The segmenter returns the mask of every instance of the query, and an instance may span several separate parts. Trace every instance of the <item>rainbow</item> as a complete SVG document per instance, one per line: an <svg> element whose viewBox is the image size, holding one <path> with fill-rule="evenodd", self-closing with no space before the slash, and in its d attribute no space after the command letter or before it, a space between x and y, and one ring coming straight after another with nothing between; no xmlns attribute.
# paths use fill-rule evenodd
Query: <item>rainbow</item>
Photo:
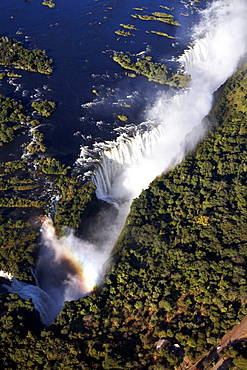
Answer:
<svg viewBox="0 0 247 370"><path fill-rule="evenodd" d="M98 276L93 260L88 255L88 242L86 248L82 240L76 238L73 233L60 238L57 236L51 219L47 217L42 217L42 225L41 229L43 242L46 247L52 251L54 259L48 262L54 267L58 265L64 278L63 285L66 286L64 300L69 301L82 297L91 292L97 284Z"/></svg>

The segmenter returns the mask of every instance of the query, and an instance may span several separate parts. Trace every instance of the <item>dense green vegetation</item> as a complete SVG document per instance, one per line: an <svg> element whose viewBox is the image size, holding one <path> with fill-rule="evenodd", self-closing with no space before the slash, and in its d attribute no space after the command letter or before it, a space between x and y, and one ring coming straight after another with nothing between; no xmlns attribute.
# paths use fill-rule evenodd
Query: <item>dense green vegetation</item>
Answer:
<svg viewBox="0 0 247 370"><path fill-rule="evenodd" d="M30 50L25 48L22 43L14 39L11 39L7 37L0 37L0 65L11 65L18 69L22 69L35 72L35 71L46 74L52 74L52 59L48 58L45 51L38 49Z"/></svg>
<svg viewBox="0 0 247 370"><path fill-rule="evenodd" d="M7 271L22 280L32 280L29 267L33 266L37 243L40 236L39 229L41 224L40 217L49 212L49 208L53 206L52 197L61 198L56 215L56 226L58 231L62 232L62 226L70 226L77 230L86 205L94 194L94 187L91 183L82 188L81 183L71 174L71 169L63 164L58 160L44 155L46 148L43 142L44 136L39 130L40 120L31 120L31 114L20 101L0 95L0 144L5 150L5 145L16 137L29 131L31 139L27 136L23 147L28 156L7 162L1 161L0 168L0 270ZM37 104L32 104L33 108L41 110L47 117L55 108L55 102L42 101ZM69 213L75 208L73 218ZM46 191L50 189L50 196Z"/></svg>
<svg viewBox="0 0 247 370"><path fill-rule="evenodd" d="M153 182L148 190L143 192L139 198L134 201L124 229L117 243L112 256L113 262L101 293L93 294L86 299L71 304L61 314L57 321L70 337L79 339L82 333L86 353L89 355L88 368L117 369L127 368L144 369L171 369L176 368L180 359L172 354L173 344L178 342L185 355L192 361L208 351L219 342L220 338L247 314L246 297L247 292L246 263L247 218L246 201L246 110L245 101L247 90L247 75L245 69L227 83L217 105L208 118L217 126L199 147L195 154L190 156L177 168ZM167 338L170 344L159 352L155 351L155 343L160 338ZM233 364L237 365L246 362L245 351L235 357Z"/></svg>
<svg viewBox="0 0 247 370"><path fill-rule="evenodd" d="M17 137L26 133L29 128L29 133L32 138L31 142L27 142L23 144L28 154L38 153L41 152L45 152L46 148L43 141L45 136L39 131L38 127L41 123L37 120L31 120L30 114L20 101L13 99L0 95L0 146L1 146L13 140ZM44 116L48 117L55 109L55 102L44 101L34 102L30 105Z"/></svg>
<svg viewBox="0 0 247 370"><path fill-rule="evenodd" d="M58 184L62 193L62 197L58 204L57 203L55 218L55 225L58 232L62 231L64 227L69 227L75 230L77 230L81 222L84 212L87 211L91 204L92 206L92 200L96 201L95 190L94 185L90 182L86 183L83 187L78 181L72 179L70 180L60 177Z"/></svg>
<svg viewBox="0 0 247 370"><path fill-rule="evenodd" d="M30 131L32 135L32 140L30 143L24 144L22 145L25 146L28 154L32 154L46 151L46 147L43 142L44 138L44 135L37 129L33 129Z"/></svg>
<svg viewBox="0 0 247 370"><path fill-rule="evenodd" d="M11 141L18 136L25 133L27 129L25 122L27 122L28 118L26 114L27 112L23 105L19 102L14 99L8 98L0 94L0 146Z"/></svg>
<svg viewBox="0 0 247 370"><path fill-rule="evenodd" d="M172 86L180 87L184 87L188 84L190 80L190 76L186 75L182 75L174 73L163 64L161 63L155 63L151 61L144 57L144 58L140 59L135 62L132 61L131 58L122 52L119 53L115 52L112 58L116 62L121 66L126 69L135 71L137 74L141 74L147 77L150 81L154 81L162 84L166 84Z"/></svg>
<svg viewBox="0 0 247 370"><path fill-rule="evenodd" d="M31 103L32 108L33 108L40 113L41 113L42 116L48 117L54 112L56 108L56 104L54 102L46 100L43 100L39 101L35 101Z"/></svg>
<svg viewBox="0 0 247 370"><path fill-rule="evenodd" d="M10 122L17 123L21 121L25 121L27 120L27 116L26 115L27 111L21 103L19 100L19 102L14 99L8 98L2 95L0 95L0 122Z"/></svg>
<svg viewBox="0 0 247 370"><path fill-rule="evenodd" d="M10 218L4 220L1 216L0 223L0 238L1 242L0 255L0 270L7 271L11 272L14 276L20 279L25 280L32 280L30 273L30 267L34 265L34 248L37 238L37 232L30 227L31 225L20 220L14 221ZM21 238L19 237L21 232Z"/></svg>
<svg viewBox="0 0 247 370"><path fill-rule="evenodd" d="M123 231L113 251L110 266L103 284L87 297L66 304L54 325L44 329L32 326L33 321L38 319L30 301L24 301L1 288L0 320L1 344L1 367L8 369L22 369L26 367L34 369L131 369L168 370L177 369L179 361L193 361L205 354L217 344L224 334L246 315L247 280L246 273L247 262L246 157L246 119L247 69L245 68L227 83L217 94L218 103L207 118L212 128L207 137L199 146L195 153L188 156L180 166L158 178L133 203ZM63 194L57 205L55 221L60 233L62 224L78 228L83 214L87 211L89 202L95 199L92 185L82 188L77 180L70 176L70 170L51 157L37 162L38 166L35 176L47 178ZM2 228L4 243L1 249L3 264L14 262L14 267L8 267L9 271L21 276L21 272L33 263L32 254L35 235L25 232L30 223L13 220L12 212ZM222 353L230 362L229 368L246 369L246 340L227 348ZM24 171L25 167L22 161L2 165L3 179L14 186L17 172ZM166 347L158 351L155 346L160 337L168 340ZM26 236L20 246L16 246L18 233L21 229ZM182 346L180 351L175 351L175 342ZM24 256L18 263L18 257L20 252ZM28 185L32 185L32 178L30 174ZM26 322L30 314L33 319Z"/></svg>
<svg viewBox="0 0 247 370"><path fill-rule="evenodd" d="M66 226L78 229L84 211L94 195L94 186L90 183L82 187L80 182L69 173L70 169L54 158L46 157L44 158L34 159L32 164L26 159L9 162L2 162L0 165L0 211L3 216L0 220L0 239L1 243L0 254L0 270L8 271L16 277L21 278L26 280L30 279L30 271L28 271L28 264L25 265L25 259L29 262L33 261L34 248L39 236L40 217L49 212L49 208L53 206L52 197L60 198L56 213L55 224L58 232L62 232L63 227ZM49 184L50 190L50 196L47 192L47 184ZM24 270L23 264L26 266Z"/></svg>

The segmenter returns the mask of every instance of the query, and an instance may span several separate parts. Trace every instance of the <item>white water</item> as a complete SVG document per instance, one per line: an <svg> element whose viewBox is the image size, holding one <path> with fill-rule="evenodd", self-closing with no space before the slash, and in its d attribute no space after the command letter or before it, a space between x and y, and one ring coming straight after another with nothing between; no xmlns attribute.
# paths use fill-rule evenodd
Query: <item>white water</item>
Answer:
<svg viewBox="0 0 247 370"><path fill-rule="evenodd" d="M44 244L37 267L39 284L51 297L55 298L58 311L64 300L76 299L86 294L99 279L101 275L103 265L107 260L118 236L122 229L132 201L153 179L181 161L188 150L193 149L202 138L205 130L202 120L209 113L212 103L213 93L236 69L240 59L247 51L247 29L246 25L247 5L246 0L218 0L202 13L201 22L193 29L194 45L180 57L180 62L192 76L191 86L171 98L164 95L156 104L149 113L150 120L155 122L154 129L123 142L113 148L102 153L101 163L92 178L97 187L97 196L113 204L108 213L104 215L104 223L95 225L97 240L94 244L75 238L72 233L60 240L51 230L44 230L43 234ZM76 250L77 258L85 261L95 269L93 274L85 269L83 278L94 275L93 281L88 289L77 290L78 276L80 285L81 274L72 269L65 266L63 261L74 261L74 256L71 260L66 251ZM48 278L44 276L46 270L47 256L53 256L55 268ZM54 318L47 310L48 319L42 312L41 319L43 323L50 324ZM64 249L64 243L68 246L64 255L57 257L57 253ZM55 275L61 267L65 269L57 280ZM66 275L59 284L54 282L61 280L62 275ZM38 299L44 299L37 293ZM42 310L45 305L40 304Z"/></svg>
<svg viewBox="0 0 247 370"><path fill-rule="evenodd" d="M2 277L6 279L11 280L13 279L13 275L9 273L2 270L0 270L0 277Z"/></svg>
<svg viewBox="0 0 247 370"><path fill-rule="evenodd" d="M13 279L11 285L3 285L10 293L14 293L19 295L23 299L31 299L34 305L34 308L39 312L41 321L44 324L48 325L52 323L55 319L58 313L55 307L54 302L50 295L43 290L36 286L19 281L17 279Z"/></svg>
<svg viewBox="0 0 247 370"><path fill-rule="evenodd" d="M116 146L109 150L104 151L101 156L101 159L96 171L92 176L92 180L96 187L96 194L99 199L109 202L120 202L132 200L134 195L139 195L139 190L135 191L136 187L130 186L128 175L124 178L123 176L126 172L126 170L133 169L137 170L137 168L146 156L152 156L153 150L159 139L164 134L162 126L160 125L144 133L137 133L134 138L130 138L123 140ZM136 194L132 193L134 189Z"/></svg>
<svg viewBox="0 0 247 370"><path fill-rule="evenodd" d="M227 78L233 74L237 67L240 59L246 52L247 34L246 20L247 12L247 4L245 0L229 1L215 1L210 8L202 12L202 21L193 29L193 36L195 40L193 47L190 48L178 59L192 78L191 88L169 99L164 95L156 104L149 114L150 118L160 124L152 132L141 137L137 135L127 143L123 142L115 148L103 153L101 163L96 173L93 177L93 181L97 186L97 193L100 198L105 199L109 198L120 199L127 193L131 200L147 187L152 180L183 159L185 153L188 149L188 144L192 150L203 136L204 128L200 123L210 110L212 104L213 92L225 82Z"/></svg>

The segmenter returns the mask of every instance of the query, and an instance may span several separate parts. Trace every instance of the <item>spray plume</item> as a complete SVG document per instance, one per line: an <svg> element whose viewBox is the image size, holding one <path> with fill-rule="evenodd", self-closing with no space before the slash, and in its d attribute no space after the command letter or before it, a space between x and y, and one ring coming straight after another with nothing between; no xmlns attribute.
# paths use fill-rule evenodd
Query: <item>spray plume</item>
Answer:
<svg viewBox="0 0 247 370"><path fill-rule="evenodd" d="M236 69L241 58L247 51L247 33L246 24L247 4L245 0L228 1L224 0L213 1L207 10L201 11L201 21L193 30L194 45L178 59L192 78L190 87L171 97L164 95L149 112L149 118L153 125L153 129L122 142L113 149L103 152L100 163L91 180L96 184L98 198L113 204L109 208L108 216L104 216L104 224L94 224L93 230L97 232L97 240L92 243L77 239L71 231L63 238L57 237L49 220L45 220L42 227L43 244L36 267L37 288L52 298L54 308L51 315L41 313L41 320L48 325L54 320L55 313L61 310L64 300L72 300L81 297L90 292L100 278L104 264L107 260L126 219L132 201L153 179L181 161L188 150L193 149L204 134L206 128L201 124L203 119L209 112L212 104L213 92L231 76ZM12 284L12 292L16 288Z"/></svg>
<svg viewBox="0 0 247 370"><path fill-rule="evenodd" d="M117 147L103 154L101 163L92 180L97 185L97 194L103 199L121 199L125 193L129 198L137 196L141 190L146 188L154 178L180 162L183 158L189 146L192 150L204 134L204 128L201 124L204 117L209 113L212 103L214 91L220 86L233 74L237 67L240 59L246 53L247 34L246 21L247 5L244 0L230 1L215 1L209 8L201 12L202 20L193 30L194 43L178 60L185 69L191 76L192 80L190 88L170 98L165 95L158 101L149 113L149 119L157 123L154 130L140 137L136 136L126 145L125 141ZM131 164L128 158L135 158ZM117 176L112 176L113 172Z"/></svg>

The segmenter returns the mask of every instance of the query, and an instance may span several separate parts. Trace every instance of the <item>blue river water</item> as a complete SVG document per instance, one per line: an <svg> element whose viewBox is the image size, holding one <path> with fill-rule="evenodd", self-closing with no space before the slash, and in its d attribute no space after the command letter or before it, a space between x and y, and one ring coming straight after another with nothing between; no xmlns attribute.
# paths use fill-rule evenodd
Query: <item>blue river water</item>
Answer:
<svg viewBox="0 0 247 370"><path fill-rule="evenodd" d="M128 123L137 125L144 119L145 111L166 87L149 81L143 76L132 78L127 76L125 71L110 58L114 51L123 51L132 54L137 54L142 52L153 57L153 61L166 63L170 67L177 68L174 58L181 54L190 41L190 29L197 19L197 10L206 6L206 2L183 1L175 0L166 1L156 0L107 0L103 1L85 0L54 0L55 8L42 5L42 0L7 0L0 3L0 34L23 42L25 47L45 49L48 56L53 59L54 72L49 76L31 72L19 71L21 78L6 78L0 82L0 93L22 100L27 107L32 100L47 99L57 102L57 111L48 119L42 119L45 125L41 128L45 135L49 153L58 157L66 163L73 163L77 157L81 145L91 146L96 141L113 140L116 136L116 127L126 125L116 117L120 114L128 115ZM166 12L172 14L182 26L174 26L155 21L144 21L131 17L136 14L150 14L153 12ZM117 35L115 31L123 29L119 24L133 24L137 30L131 30L132 35L126 37ZM151 31L163 32L176 38L169 38L151 33ZM0 66L0 72L7 71L15 72L13 68ZM164 9L169 6L170 10Z"/></svg>

